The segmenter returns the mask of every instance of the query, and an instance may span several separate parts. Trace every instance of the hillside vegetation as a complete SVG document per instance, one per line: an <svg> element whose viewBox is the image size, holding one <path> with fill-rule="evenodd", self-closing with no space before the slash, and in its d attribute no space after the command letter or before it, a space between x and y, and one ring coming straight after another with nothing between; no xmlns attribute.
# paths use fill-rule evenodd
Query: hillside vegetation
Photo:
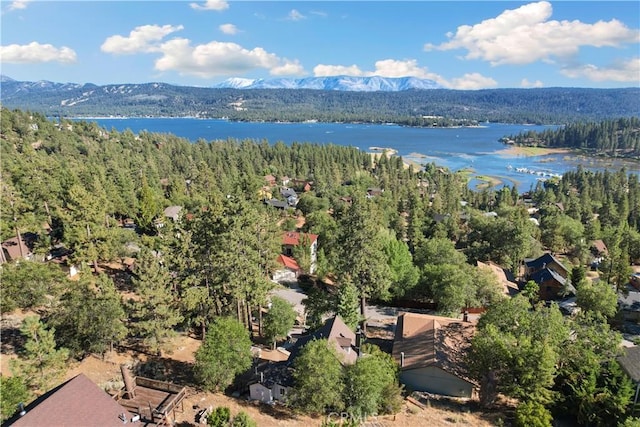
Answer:
<svg viewBox="0 0 640 427"><path fill-rule="evenodd" d="M499 394L517 402L516 425L551 425L552 415L584 425L617 425L629 417L634 387L618 365L623 319L618 315L617 292L625 292L633 261L640 260L640 183L638 174L623 170L590 172L580 167L536 186L526 197L512 188L472 191L467 176L429 163L418 172L395 156L373 157L354 148L329 145L271 143L265 140L190 141L168 134L107 131L91 121L49 120L44 114L3 108L0 115L1 201L2 239L31 233L37 237L34 260L2 264L2 312L36 311L40 317L26 317L17 345L25 344L10 364L14 380L2 378L3 418L12 409L54 386L68 359L105 353L118 344L158 355L180 331L204 340L192 363L181 365L182 372L194 371L190 386L225 390L236 374L251 366L251 344L261 343L256 331L267 306L285 230L317 235L317 270L304 281L306 322L312 328L331 312L358 323L361 306L371 302L428 305L444 316L458 316L469 307L485 307L470 347L466 370L480 388L480 406L496 405ZM335 408L362 413L398 412L402 390L398 386L397 366L388 353L372 345L354 369L344 369L328 348L319 363L311 351L306 364L293 364L294 395L310 398L290 401L288 410L324 413ZM495 277L478 267L477 261L492 261L517 275L525 260L545 252L557 255L569 273L582 314L564 317L557 304L541 302L538 285L530 280L514 298L508 298ZM264 202L282 198L282 185L298 188L300 198L294 210L278 209ZM592 281L585 268L594 259L590 244L597 240L609 247L594 273L600 281ZM303 237L292 255L300 266L311 264ZM77 283L68 281L60 266L66 262L80 267ZM183 209L175 221L166 217L163 209L171 206ZM234 348L216 337L233 335ZM133 258L131 271L120 266ZM55 254L64 249L67 260ZM45 254L57 259L46 263Z"/></svg>

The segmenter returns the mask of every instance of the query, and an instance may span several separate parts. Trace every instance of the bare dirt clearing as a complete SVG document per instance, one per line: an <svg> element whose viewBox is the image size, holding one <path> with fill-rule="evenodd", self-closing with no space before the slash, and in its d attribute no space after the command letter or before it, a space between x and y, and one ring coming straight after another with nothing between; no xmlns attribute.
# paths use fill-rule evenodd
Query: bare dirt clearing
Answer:
<svg viewBox="0 0 640 427"><path fill-rule="evenodd" d="M71 362L61 380L66 380L83 373L100 387L113 394L123 386L120 365L135 366L146 376L161 380L170 381L180 385L192 384L192 367L194 360L194 354L200 345L200 341L188 336L181 335L174 339L171 352L163 352L160 356L152 355L121 348L117 351L109 352L102 357L91 355L78 362ZM223 406L229 407L232 416L243 410L262 427L320 426L325 419L293 414L289 409L278 405L271 406L248 401L242 398L236 398L220 393L205 392L189 386L184 403L184 412L176 412L176 424L180 426L197 426L195 419L198 411L205 408ZM471 406L463 403L434 400L427 403L427 407L421 408L407 401L403 406L402 411L394 416L377 417L369 420L366 425L373 427L389 426L408 427L427 426L431 427L450 426L454 424L482 427L494 425L497 414L485 414L472 410ZM2 375L10 375L9 367L9 359L16 358L14 344L20 344L13 332L9 337L6 331L18 331L25 313L15 313L11 315L2 315ZM337 422L341 415L335 414L332 419Z"/></svg>

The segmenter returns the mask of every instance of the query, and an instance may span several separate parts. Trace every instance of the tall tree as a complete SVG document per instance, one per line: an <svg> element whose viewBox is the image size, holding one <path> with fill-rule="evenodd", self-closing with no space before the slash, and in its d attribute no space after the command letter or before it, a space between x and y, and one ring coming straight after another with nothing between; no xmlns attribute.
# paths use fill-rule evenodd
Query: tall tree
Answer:
<svg viewBox="0 0 640 427"><path fill-rule="evenodd" d="M291 304L283 298L272 296L269 309L264 318L263 333L266 339L272 343L275 349L277 341L287 337L296 320L296 312Z"/></svg>
<svg viewBox="0 0 640 427"><path fill-rule="evenodd" d="M305 412L315 414L322 414L330 410L341 410L344 406L343 398L344 380L342 368L334 349L329 346L326 338L312 341L306 344L294 362L293 376L294 380L294 391L291 402L293 406Z"/></svg>
<svg viewBox="0 0 640 427"><path fill-rule="evenodd" d="M358 290L349 276L345 276L340 285L336 297L336 314L340 316L346 325L355 331L362 318L359 308Z"/></svg>
<svg viewBox="0 0 640 427"><path fill-rule="evenodd" d="M54 336L56 330L52 328L47 329L37 316L30 316L25 318L20 332L27 338L24 348L17 359L10 361L10 365L12 372L25 379L30 390L39 394L44 393L60 378L65 371L66 363L69 356L68 350L64 348L57 348Z"/></svg>
<svg viewBox="0 0 640 427"><path fill-rule="evenodd" d="M125 337L127 330L124 324L126 317L119 295L112 280L102 273L95 282L90 274L84 273L78 286L71 288L63 296L59 309L54 312L51 321L56 329L58 341L70 350L72 356L81 357L88 353L103 353L112 348L112 344L119 341Z"/></svg>
<svg viewBox="0 0 640 427"><path fill-rule="evenodd" d="M249 368L252 362L251 347L251 341L248 333L241 323L231 317L219 317L214 319L210 326L202 346L196 351L194 368L196 377L206 390L213 391L223 390L231 384L236 376Z"/></svg>
<svg viewBox="0 0 640 427"><path fill-rule="evenodd" d="M561 345L566 342L569 336L569 330L557 306L546 307L538 306L533 311L528 299L520 295L491 306L480 320L477 333L472 340L472 346L468 358L471 370L480 383L480 401L483 406L492 406L499 392L515 398L524 398L546 404L550 403L551 391L561 351Z"/></svg>
<svg viewBox="0 0 640 427"><path fill-rule="evenodd" d="M362 349L364 356L357 359L355 364L347 367L344 393L347 409L350 414L360 419L365 419L369 416L385 413L387 402L396 398L387 394L386 391L394 389L398 391L397 383L398 366L391 356L381 351L376 345L365 344Z"/></svg>
<svg viewBox="0 0 640 427"><path fill-rule="evenodd" d="M340 220L340 253L338 265L338 271L340 276L349 276L358 289L361 302L361 315L365 317L365 306L367 298L375 298L384 300L389 297L389 288L391 284L392 274L388 265L382 242L378 234L380 228L374 206L371 201L354 197L351 205Z"/></svg>
<svg viewBox="0 0 640 427"><path fill-rule="evenodd" d="M169 272L161 260L162 255L143 246L136 260L135 275L133 279L134 288L138 298L131 302L130 309L133 336L141 339L143 344L153 351L158 352L175 333L173 329L182 319L177 308L176 300L173 290L173 286Z"/></svg>

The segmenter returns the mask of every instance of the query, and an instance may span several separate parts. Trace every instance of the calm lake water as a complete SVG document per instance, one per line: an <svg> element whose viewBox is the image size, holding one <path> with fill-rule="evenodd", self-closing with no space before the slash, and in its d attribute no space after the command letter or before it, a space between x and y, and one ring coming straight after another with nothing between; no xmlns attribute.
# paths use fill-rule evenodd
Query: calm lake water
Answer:
<svg viewBox="0 0 640 427"><path fill-rule="evenodd" d="M114 129L121 131L128 129L135 133L142 131L173 134L194 141L201 139L209 141L231 138L284 143L304 142L353 146L365 151L372 151L372 147L383 147L395 149L404 159L421 164L434 163L454 171L470 168L474 171L471 176L483 175L499 179L502 185L516 185L519 191L527 191L536 185L537 181L551 174L561 174L579 164L591 169L618 168L623 163L607 164L592 159L564 154L556 154L530 157L509 155L499 152L506 148L498 139L529 130L539 131L549 128L544 126L501 124L489 124L479 127L457 128L421 128L386 125L320 123L272 123L238 122L216 119L170 118L96 118L91 120L108 130ZM640 170L638 163L626 163L627 170ZM472 178L469 186L474 187L482 182ZM522 172L523 168L534 173Z"/></svg>

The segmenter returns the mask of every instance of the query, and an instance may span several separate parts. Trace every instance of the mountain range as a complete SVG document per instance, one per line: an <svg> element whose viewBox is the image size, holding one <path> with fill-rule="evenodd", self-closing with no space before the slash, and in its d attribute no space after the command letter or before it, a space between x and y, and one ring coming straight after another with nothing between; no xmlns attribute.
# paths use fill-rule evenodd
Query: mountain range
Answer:
<svg viewBox="0 0 640 427"><path fill-rule="evenodd" d="M178 86L160 82L129 84L58 83L44 80L35 82L15 80L6 76L0 76L0 102L3 107L39 112L49 116L87 117L91 116L227 118L231 120L262 121L303 121L395 123L417 126L434 126L434 121L449 120L449 124L475 122L529 123L552 124L635 116L640 112L640 88L595 89L589 88L562 88L455 90L440 88L432 81L412 78L350 77L345 76L326 78L255 80L234 78L214 87Z"/></svg>
<svg viewBox="0 0 640 427"><path fill-rule="evenodd" d="M377 76L364 77L344 76L333 76L329 77L313 77L298 79L283 78L266 80L260 79L230 78L212 87L215 88L258 89L304 89L368 92L381 91L390 92L410 90L438 89L443 87L432 80L412 77L405 77L393 78Z"/></svg>

